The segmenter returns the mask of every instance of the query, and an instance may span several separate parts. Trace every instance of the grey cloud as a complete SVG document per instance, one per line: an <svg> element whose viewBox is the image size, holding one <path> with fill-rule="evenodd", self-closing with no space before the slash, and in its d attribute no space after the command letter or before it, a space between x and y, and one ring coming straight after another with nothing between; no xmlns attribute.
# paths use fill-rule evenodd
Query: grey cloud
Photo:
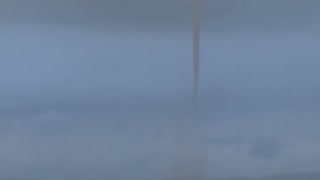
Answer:
<svg viewBox="0 0 320 180"><path fill-rule="evenodd" d="M154 31L161 31L167 29L177 29L184 30L191 27L192 19L192 0L140 0L132 1L124 0L120 1L114 0L70 0L66 1L60 0L53 1L49 0L44 1L38 0L23 1L15 0L6 0L1 2L1 22L5 23L22 22L33 23L37 22L58 24L66 26L71 25L87 25L111 28L117 26L137 29L148 29ZM318 16L318 9L319 2L311 0L306 0L302 2L297 0L283 0L279 1L275 0L264 1L242 0L238 1L228 0L204 0L203 17L204 21L204 29L213 32L230 31L263 30L263 31L283 28L287 31L293 28L306 30L306 27L314 27Z"/></svg>

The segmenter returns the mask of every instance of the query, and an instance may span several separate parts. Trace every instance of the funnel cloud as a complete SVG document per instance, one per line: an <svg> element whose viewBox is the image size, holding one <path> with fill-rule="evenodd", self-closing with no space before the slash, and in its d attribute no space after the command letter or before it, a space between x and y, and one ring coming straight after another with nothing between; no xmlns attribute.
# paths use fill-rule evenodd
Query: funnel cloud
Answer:
<svg viewBox="0 0 320 180"><path fill-rule="evenodd" d="M141 179L168 179L171 175L174 137L182 135L175 130L184 126L191 116L193 76L192 43L193 8L192 0L70 0L66 1L58 0L2 0L0 4L0 147L0 178L5 179ZM315 0L270 0L266 1L252 0L203 0L201 36L201 69L199 73L198 118L205 126L203 141L207 147L206 170L208 178L249 177L264 177L274 179L280 177L313 177L318 175L320 165L319 152L319 121L320 87L318 81L320 63L318 49L320 45L318 20L320 16L319 2Z"/></svg>

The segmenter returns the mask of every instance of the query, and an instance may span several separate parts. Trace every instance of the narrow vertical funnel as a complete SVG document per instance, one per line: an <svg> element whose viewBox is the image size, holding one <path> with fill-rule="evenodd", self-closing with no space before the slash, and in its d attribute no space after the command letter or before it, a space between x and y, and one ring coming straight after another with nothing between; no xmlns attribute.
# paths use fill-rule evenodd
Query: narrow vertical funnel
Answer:
<svg viewBox="0 0 320 180"><path fill-rule="evenodd" d="M193 40L193 78L192 111L192 115L188 118L182 120L184 121L180 121L179 126L176 130L175 137L173 165L172 173L173 172L172 180L206 180L206 149L205 145L203 141L204 137L204 129L203 124L199 118L198 109L199 70L200 54L200 44L201 6L202 0L193 0L194 2Z"/></svg>

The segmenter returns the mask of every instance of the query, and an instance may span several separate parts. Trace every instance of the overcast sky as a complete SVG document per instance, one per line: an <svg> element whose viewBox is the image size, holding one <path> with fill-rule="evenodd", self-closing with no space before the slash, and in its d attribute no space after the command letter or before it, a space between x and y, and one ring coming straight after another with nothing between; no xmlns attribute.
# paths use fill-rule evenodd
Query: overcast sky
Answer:
<svg viewBox="0 0 320 180"><path fill-rule="evenodd" d="M192 21L192 0L137 0L133 1L129 0L67 0L30 0L26 1L14 0L2 0L0 3L0 22L13 23L33 23L37 22L48 23L53 23L63 25L86 25L104 27L110 28L119 26L138 29L149 28L160 31L168 29L172 30L177 29L181 31L188 29ZM203 26L206 31L236 31L252 29L259 29L270 30L270 28L279 28L285 26L286 30L291 28L298 29L302 29L306 26L313 26L317 21L318 8L320 2L316 0L267 0L240 0L236 1L232 0L203 0Z"/></svg>
<svg viewBox="0 0 320 180"><path fill-rule="evenodd" d="M0 178L5 177L41 179L95 179L160 178L169 175L173 131L176 124L181 123L189 116L192 83L191 36L191 1L150 1L121 1L131 5L126 6L117 1L67 1L23 1L6 0L0 7L2 25L0 31L0 132ZM201 50L201 88L200 95L201 121L207 123L207 137L205 141L209 146L209 176L244 175L260 175L281 172L320 171L319 142L320 86L317 80L320 75L319 66L320 27L316 22L319 1L306 0L256 1L207 1L205 7ZM139 12L139 18L133 20L132 14ZM145 26L151 19L155 26ZM129 9L124 14L123 7Z"/></svg>

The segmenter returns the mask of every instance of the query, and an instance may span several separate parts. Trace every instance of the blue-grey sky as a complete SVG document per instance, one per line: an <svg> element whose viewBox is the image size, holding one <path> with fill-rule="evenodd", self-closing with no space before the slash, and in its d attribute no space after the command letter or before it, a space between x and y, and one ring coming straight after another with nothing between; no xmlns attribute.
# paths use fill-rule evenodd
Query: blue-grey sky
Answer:
<svg viewBox="0 0 320 180"><path fill-rule="evenodd" d="M70 1L63 3L59 1L34 1L22 2L10 0L2 2L0 13L8 15L1 16L0 43L0 177L23 177L39 179L102 178L113 178L117 179L161 177L169 175L172 141L175 125L188 117L192 83L191 24L191 2L173 0L174 7L156 0L150 2L139 0L141 6L130 5L125 13L117 1ZM320 99L318 78L320 34L315 19L320 16L316 12L318 1L263 1L244 0L238 3L231 1L214 1L220 5L218 16L211 12L216 9L215 3L207 1L201 46L200 105L202 122L207 123L208 136L205 140L209 146L209 176L273 174L279 172L320 171L320 161L318 154L320 148L318 126ZM129 12L140 12L141 18L132 20ZM98 2L108 4L105 16ZM169 16L165 11L167 7L171 7L169 14L176 18L159 18ZM145 27L151 21L157 25Z"/></svg>

